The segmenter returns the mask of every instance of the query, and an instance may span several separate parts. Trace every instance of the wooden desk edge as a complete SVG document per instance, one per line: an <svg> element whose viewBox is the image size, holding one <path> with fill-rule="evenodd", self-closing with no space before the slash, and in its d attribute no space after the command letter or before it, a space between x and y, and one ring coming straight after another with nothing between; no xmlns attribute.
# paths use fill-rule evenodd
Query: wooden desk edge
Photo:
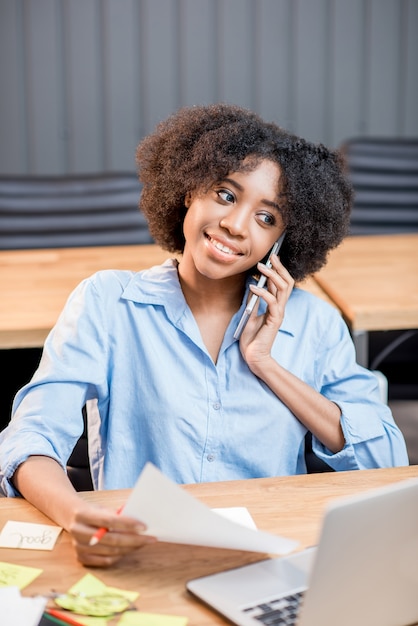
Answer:
<svg viewBox="0 0 418 626"><path fill-rule="evenodd" d="M188 579L263 559L269 555L165 543L154 544L128 556L117 566L107 569L86 569L76 561L68 534L64 532L52 552L44 552L25 550L0 549L0 561L42 568L43 573L22 591L24 596L49 593L51 589L66 590L89 571L107 585L141 592L138 605L143 612L187 616L189 626L211 626L227 622L186 592L185 584ZM302 548L316 542L319 534L324 507L331 500L418 476L418 466L395 468L256 479L187 485L182 486L209 507L247 506L258 528L298 539ZM0 518L2 522L10 520L46 523L50 521L26 501L10 498L0 498ZM124 502L130 489L81 493L84 499L115 508ZM116 624L118 620L114 619L109 624Z"/></svg>

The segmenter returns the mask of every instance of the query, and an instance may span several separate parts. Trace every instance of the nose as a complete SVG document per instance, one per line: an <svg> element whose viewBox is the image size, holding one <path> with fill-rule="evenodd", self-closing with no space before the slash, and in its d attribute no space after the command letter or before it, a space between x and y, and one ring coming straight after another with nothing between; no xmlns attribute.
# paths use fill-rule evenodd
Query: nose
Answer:
<svg viewBox="0 0 418 626"><path fill-rule="evenodd" d="M236 237L243 237L247 236L248 232L248 216L246 212L243 208L236 205L220 220L220 227L226 230L232 235Z"/></svg>

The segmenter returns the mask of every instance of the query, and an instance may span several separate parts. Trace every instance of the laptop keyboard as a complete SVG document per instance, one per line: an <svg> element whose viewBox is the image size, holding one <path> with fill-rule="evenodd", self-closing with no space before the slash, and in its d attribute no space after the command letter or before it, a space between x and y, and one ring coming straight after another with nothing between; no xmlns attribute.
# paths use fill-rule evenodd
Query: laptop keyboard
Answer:
<svg viewBox="0 0 418 626"><path fill-rule="evenodd" d="M297 617L304 591L300 591L291 595L274 600L244 609L245 613L266 626L275 626L279 625L288 626L292 626L296 625Z"/></svg>

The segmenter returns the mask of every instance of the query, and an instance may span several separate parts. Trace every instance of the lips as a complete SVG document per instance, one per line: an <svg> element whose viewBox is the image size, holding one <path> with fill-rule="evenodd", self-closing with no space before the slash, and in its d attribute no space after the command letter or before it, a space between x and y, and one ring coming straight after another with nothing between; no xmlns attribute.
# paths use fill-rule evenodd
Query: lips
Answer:
<svg viewBox="0 0 418 626"><path fill-rule="evenodd" d="M209 235L206 235L211 244L217 249L226 254L237 256L242 256L242 253L238 250L232 248L226 245L217 239L216 239Z"/></svg>

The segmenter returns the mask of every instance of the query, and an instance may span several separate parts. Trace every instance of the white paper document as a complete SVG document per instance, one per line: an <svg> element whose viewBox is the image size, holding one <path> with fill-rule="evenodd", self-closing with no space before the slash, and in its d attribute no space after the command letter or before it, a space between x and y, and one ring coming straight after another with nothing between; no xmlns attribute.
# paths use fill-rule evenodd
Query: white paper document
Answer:
<svg viewBox="0 0 418 626"><path fill-rule="evenodd" d="M6 587L0 589L1 624L9 626L38 626L47 603L47 598L39 597L21 597L20 590L16 587Z"/></svg>
<svg viewBox="0 0 418 626"><path fill-rule="evenodd" d="M164 475L152 464L148 463L143 470L123 509L123 513L139 520L147 525L146 534L156 536L160 541L241 550L277 554L286 554L294 550L299 545L297 541L254 529L248 528L210 509Z"/></svg>
<svg viewBox="0 0 418 626"><path fill-rule="evenodd" d="M211 510L217 513L236 523L240 524L248 528L252 528L253 530L257 530L255 523L248 510L244 507L228 507L226 508L212 508Z"/></svg>

